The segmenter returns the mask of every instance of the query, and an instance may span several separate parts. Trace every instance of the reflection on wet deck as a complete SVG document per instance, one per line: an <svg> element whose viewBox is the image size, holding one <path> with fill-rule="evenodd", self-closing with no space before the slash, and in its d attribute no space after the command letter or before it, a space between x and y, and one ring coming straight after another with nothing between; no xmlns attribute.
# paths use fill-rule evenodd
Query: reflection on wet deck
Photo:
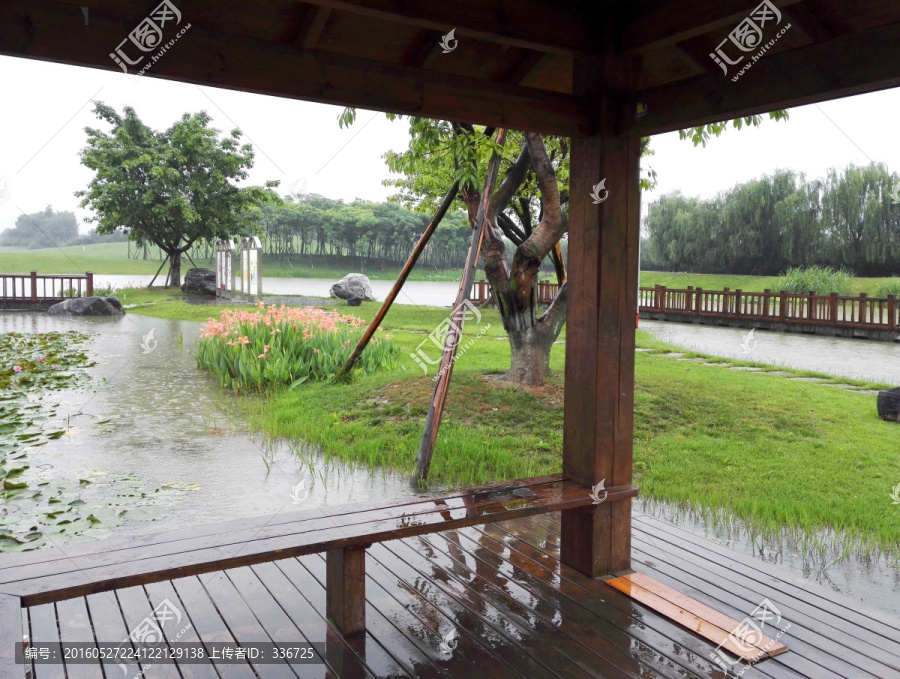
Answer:
<svg viewBox="0 0 900 679"><path fill-rule="evenodd" d="M591 580L558 562L558 513L375 544L366 553L367 632L363 637L343 638L325 621L325 559L316 554L95 594L26 608L23 623L32 640L119 640L166 599L184 613L178 628L189 627L179 641L305 641L325 644L325 665L222 664L218 665L159 665L145 669L147 677L524 677L725 677L725 672L710 659L715 647L690 631L650 611L600 581ZM790 651L749 668L735 664L730 676L785 678L900 677L900 620L870 609L776 568L695 536L649 516L637 514L633 534L633 568L739 621L767 598L783 617L777 624ZM35 677L120 677L122 670L114 665L35 666Z"/></svg>

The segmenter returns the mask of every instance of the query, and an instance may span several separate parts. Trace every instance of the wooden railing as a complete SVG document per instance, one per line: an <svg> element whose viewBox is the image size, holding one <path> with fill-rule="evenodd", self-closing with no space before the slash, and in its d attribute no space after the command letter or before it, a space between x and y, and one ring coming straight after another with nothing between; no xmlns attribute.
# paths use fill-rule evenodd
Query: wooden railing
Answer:
<svg viewBox="0 0 900 679"><path fill-rule="evenodd" d="M72 297L93 296L93 275L90 271L83 275L67 274L57 275L39 274L33 270L30 274L0 274L0 301L45 302L60 301Z"/></svg>
<svg viewBox="0 0 900 679"><path fill-rule="evenodd" d="M559 288L558 284L545 281L539 281L537 285L537 296L539 304L550 305L555 298ZM474 282L470 300L476 305L481 305L491 300L491 292L489 282L481 280Z"/></svg>
<svg viewBox="0 0 900 679"><path fill-rule="evenodd" d="M855 297L850 296L808 294L795 294L782 291L745 292L741 290L706 291L701 288L671 289L661 286L639 288L639 310L691 317L714 317L726 319L881 330L896 331L900 325L900 307L895 296L890 295L886 298L870 298L864 292Z"/></svg>

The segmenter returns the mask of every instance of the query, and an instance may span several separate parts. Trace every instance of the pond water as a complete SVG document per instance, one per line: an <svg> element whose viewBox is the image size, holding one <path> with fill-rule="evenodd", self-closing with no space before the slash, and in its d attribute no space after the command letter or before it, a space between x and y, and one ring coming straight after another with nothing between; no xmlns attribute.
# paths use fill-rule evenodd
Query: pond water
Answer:
<svg viewBox="0 0 900 679"><path fill-rule="evenodd" d="M271 445L249 432L236 408L236 400L208 374L199 371L190 352L200 324L129 315L119 319L54 317L32 313L0 313L0 331L34 332L75 330L95 334L87 354L99 364L86 370L93 376L91 391L70 390L49 395L61 404L56 416L68 434L29 452L28 461L33 470L42 465L53 474L68 474L100 480L136 474L144 487L154 489L168 483L197 484L196 490L176 493L165 514L150 521L127 521L111 530L118 537L228 520L372 499L403 497L414 493L407 476L328 462L312 448L302 449L303 457L287 445ZM291 491L301 480L306 482L297 496L304 502L294 504ZM104 532L101 525L84 533L87 538L101 537Z"/></svg>
<svg viewBox="0 0 900 679"><path fill-rule="evenodd" d="M777 366L819 372L841 377L879 382L900 386L900 343L759 330L755 330L751 339L745 342L749 329L660 321L640 320L640 327L660 340L683 348L716 356L764 363Z"/></svg>
<svg viewBox="0 0 900 679"><path fill-rule="evenodd" d="M459 283L450 281L406 281L395 303L401 304L425 306L452 307L458 291ZM330 288L337 279L297 278L263 277L263 294L271 294L297 296L328 297ZM119 287L132 287L148 285L153 276L140 276L95 274L95 287L108 287L112 285ZM374 297L379 301L383 301L393 286L394 280L370 280ZM157 278L157 285L161 284L165 277Z"/></svg>

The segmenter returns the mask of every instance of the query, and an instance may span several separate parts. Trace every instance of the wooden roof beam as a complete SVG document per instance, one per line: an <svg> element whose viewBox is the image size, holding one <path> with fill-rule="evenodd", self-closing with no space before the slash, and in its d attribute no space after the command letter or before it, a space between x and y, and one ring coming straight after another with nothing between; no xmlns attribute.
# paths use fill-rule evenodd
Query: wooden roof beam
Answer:
<svg viewBox="0 0 900 679"><path fill-rule="evenodd" d="M152 68L147 75L179 81L332 104L453 120L466 123L505 126L554 134L579 136L590 132L594 123L581 97L468 77L426 71L210 31L195 25ZM61 11L59 4L42 0L4 0L0 5L0 54L25 57L115 71L119 70L108 54L123 38L121 22L106 15L92 16L87 27L80 11Z"/></svg>
<svg viewBox="0 0 900 679"><path fill-rule="evenodd" d="M636 13L625 23L621 36L620 50L624 53L641 53L673 45L718 29L725 29L723 37L749 15L756 5L746 0L658 0L650 12ZM803 0L775 0L779 9L801 3Z"/></svg>
<svg viewBox="0 0 900 679"><path fill-rule="evenodd" d="M495 0L488 2L481 0L417 0L410 2L403 0L303 0L308 3L337 10L406 24L439 31L443 34L452 29L457 28L456 38L468 37L540 51L565 55L590 51L592 43L588 22L576 11L574 2L569 8L563 3L554 3L543 0Z"/></svg>
<svg viewBox="0 0 900 679"><path fill-rule="evenodd" d="M719 72L636 93L631 101L622 108L618 132L626 136L651 135L724 120L900 86L900 23L861 33L846 35L798 49L765 55L736 83ZM648 105L649 115L635 121L634 107L638 101ZM733 66L729 76L734 76L738 69ZM835 63L835 55L841 55L839 63Z"/></svg>

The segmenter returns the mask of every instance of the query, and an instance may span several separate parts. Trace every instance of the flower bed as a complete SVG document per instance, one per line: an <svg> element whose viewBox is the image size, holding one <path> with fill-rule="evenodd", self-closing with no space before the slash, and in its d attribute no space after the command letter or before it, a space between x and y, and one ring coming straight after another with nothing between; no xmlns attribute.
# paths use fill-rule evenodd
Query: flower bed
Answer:
<svg viewBox="0 0 900 679"><path fill-rule="evenodd" d="M238 392L284 385L295 387L308 380L329 379L335 375L353 350L359 335L357 328L365 323L359 319L318 308L274 306L260 303L255 310L223 310L219 320L209 319L202 327L196 346L196 356L199 367L213 371L218 376L222 386ZM356 368L367 374L393 364L399 352L394 346L389 335L384 335L379 339L374 339L362 354Z"/></svg>

